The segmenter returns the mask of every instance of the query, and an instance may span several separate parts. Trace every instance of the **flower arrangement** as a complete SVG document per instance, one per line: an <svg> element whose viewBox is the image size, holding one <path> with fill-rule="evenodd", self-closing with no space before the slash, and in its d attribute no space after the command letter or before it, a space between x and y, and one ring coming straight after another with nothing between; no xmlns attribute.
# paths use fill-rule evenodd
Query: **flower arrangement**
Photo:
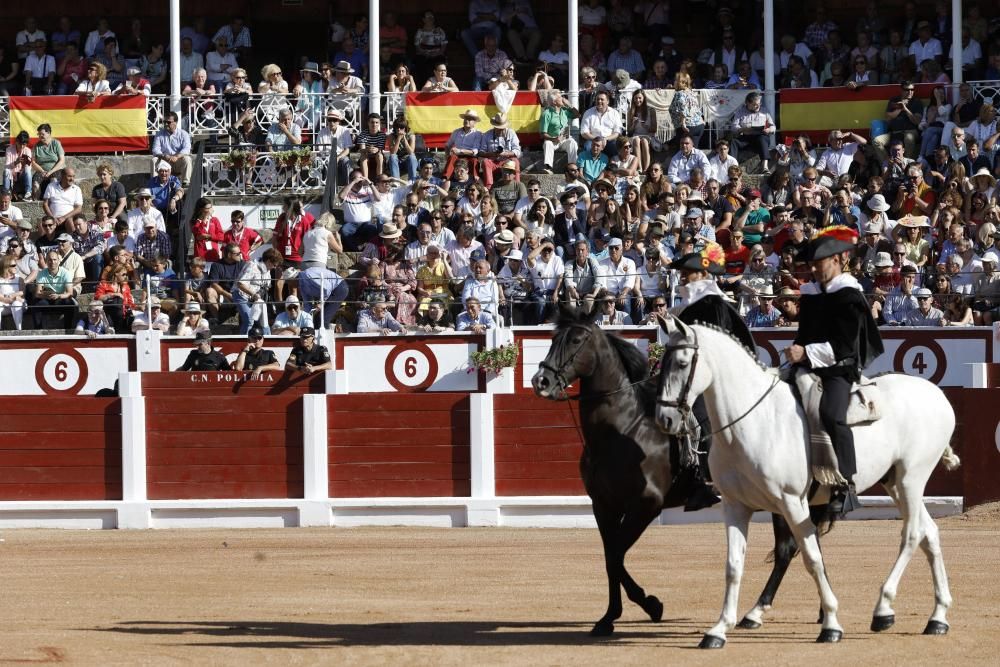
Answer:
<svg viewBox="0 0 1000 667"><path fill-rule="evenodd" d="M469 373L479 370L487 370L499 375L503 368L508 368L512 367L516 364L519 353L517 346L513 344L503 345L498 347L485 349L474 352L470 355L471 366L468 370Z"/></svg>
<svg viewBox="0 0 1000 667"><path fill-rule="evenodd" d="M238 171L243 169L251 163L253 159L250 151L237 148L230 151L229 153L222 156L221 161L225 167L234 169Z"/></svg>
<svg viewBox="0 0 1000 667"><path fill-rule="evenodd" d="M291 168L304 168L309 166L312 161L312 153L310 149L306 148L301 148L297 149L292 149L284 151L275 151L272 155L273 159L279 164Z"/></svg>
<svg viewBox="0 0 1000 667"><path fill-rule="evenodd" d="M655 342L651 342L648 347L648 363L649 373L651 376L659 372L662 359L665 349L663 345Z"/></svg>

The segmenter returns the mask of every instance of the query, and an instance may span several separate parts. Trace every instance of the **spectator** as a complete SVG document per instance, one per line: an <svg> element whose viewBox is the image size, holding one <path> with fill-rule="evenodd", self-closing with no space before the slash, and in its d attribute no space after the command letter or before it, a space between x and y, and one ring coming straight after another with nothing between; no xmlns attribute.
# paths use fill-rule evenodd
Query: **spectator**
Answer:
<svg viewBox="0 0 1000 667"><path fill-rule="evenodd" d="M282 367L273 351L263 348L265 329L256 324L247 333L248 340L247 344L240 352L233 366L235 370L241 371L246 370L251 371L251 380L255 381L259 379L263 371L281 371Z"/></svg>
<svg viewBox="0 0 1000 667"><path fill-rule="evenodd" d="M85 276L88 286L88 292L96 285L100 278L103 267L103 254L106 246L103 232L91 226L84 215L78 214L73 217L73 250L82 259Z"/></svg>
<svg viewBox="0 0 1000 667"><path fill-rule="evenodd" d="M189 337L194 336L201 332L211 333L211 329L208 321L203 315L200 304L196 301L191 301L184 307L183 316L176 328L175 335Z"/></svg>
<svg viewBox="0 0 1000 667"><path fill-rule="evenodd" d="M216 48L205 55L205 67L208 73L208 79L217 90L225 89L230 80L230 74L239 68L236 56L229 49L229 43L226 38L221 37L214 40Z"/></svg>
<svg viewBox="0 0 1000 667"><path fill-rule="evenodd" d="M459 88L452 78L447 76L447 65L442 62L435 65L430 76L425 83L422 89L423 92L457 92Z"/></svg>
<svg viewBox="0 0 1000 667"><path fill-rule="evenodd" d="M934 208L937 201L937 195L930 186L924 181L922 169L916 164L912 164L907 169L907 179L898 190L893 207L894 211L898 212L900 216L913 213L928 216L934 212Z"/></svg>
<svg viewBox="0 0 1000 667"><path fill-rule="evenodd" d="M38 28L36 20L32 15L24 18L23 29L16 34L15 41L19 60L24 60L28 55L33 44L40 40L45 42L46 38L46 33Z"/></svg>
<svg viewBox="0 0 1000 667"><path fill-rule="evenodd" d="M16 236L16 232L19 222L23 220L23 214L21 210L12 204L12 197L9 190L0 190L0 252L6 252L5 245L8 241Z"/></svg>
<svg viewBox="0 0 1000 667"><path fill-rule="evenodd" d="M208 199L203 197L196 202L193 218L190 223L192 231L194 256L204 259L208 262L215 262L221 260L221 244L224 240L224 233L220 221L213 215L214 207Z"/></svg>
<svg viewBox="0 0 1000 667"><path fill-rule="evenodd" d="M143 232L146 221L152 221L155 227L162 232L166 231L163 215L152 205L153 197L150 188L141 188L136 195L137 206L129 211L126 218L129 226L130 234L137 239Z"/></svg>
<svg viewBox="0 0 1000 667"><path fill-rule="evenodd" d="M691 88L692 84L690 75L685 72L679 72L675 78L675 93L669 110L679 134L686 134L690 136L694 146L697 146L704 131L705 121L702 112L699 94Z"/></svg>
<svg viewBox="0 0 1000 667"><path fill-rule="evenodd" d="M381 116L375 112L368 114L367 123L367 129L361 131L354 142L360 152L359 160L360 172L365 179L375 178L384 172L385 162L384 149L386 145L386 134L381 127ZM369 179L367 184L372 185Z"/></svg>
<svg viewBox="0 0 1000 667"><path fill-rule="evenodd" d="M886 325L901 325L906 324L909 313L917 309L919 305L914 292L917 276L917 269L907 264L900 269L900 280L899 285L895 287L885 296L881 312Z"/></svg>
<svg viewBox="0 0 1000 667"><path fill-rule="evenodd" d="M74 168L68 166L62 170L60 179L51 181L45 191L43 202L43 209L46 214L53 217L60 228L68 230L72 228L72 217L82 211L83 198L81 189L75 183L76 174Z"/></svg>
<svg viewBox="0 0 1000 667"><path fill-rule="evenodd" d="M568 82L569 55L564 48L565 41L562 35L557 34L553 36L548 49L540 52L538 56L538 61L547 67L544 69L554 77L556 87L565 87Z"/></svg>
<svg viewBox="0 0 1000 667"><path fill-rule="evenodd" d="M80 55L78 44L74 42L66 45L64 55L57 54L56 58L61 58L58 64L57 73L59 84L57 88L57 94L63 95L75 91L80 81L85 78L88 66L87 60ZM0 80L0 87L4 82Z"/></svg>
<svg viewBox="0 0 1000 667"><path fill-rule="evenodd" d="M61 264L62 256L58 250L54 248L49 250L45 258L45 268L38 273L35 283L35 300L31 308L34 329L42 329L44 325L43 315L49 312L56 314L61 320L63 330L73 329L73 320L76 310L76 303L73 298L73 280L71 275Z"/></svg>
<svg viewBox="0 0 1000 667"><path fill-rule="evenodd" d="M299 343L294 346L285 366L286 371L297 371L310 374L333 369L331 358L328 351L324 346L315 343L315 329L310 326L302 328L299 334Z"/></svg>
<svg viewBox="0 0 1000 667"><path fill-rule="evenodd" d="M54 81L57 71L56 61L53 56L46 53L46 43L43 38L35 41L31 52L24 61L25 95L51 95L55 93Z"/></svg>
<svg viewBox="0 0 1000 667"><path fill-rule="evenodd" d="M293 121L293 111L289 108L285 107L278 112L277 119L271 124L265 140L266 150L270 152L288 150L298 146L302 143L301 132L301 127Z"/></svg>
<svg viewBox="0 0 1000 667"><path fill-rule="evenodd" d="M479 301L476 297L469 297L465 303L465 310L457 317L456 329L459 331L470 331L474 333L481 334L487 330L495 328L496 325L493 316L487 311L483 310Z"/></svg>
<svg viewBox="0 0 1000 667"><path fill-rule="evenodd" d="M598 296L597 300L598 306L598 317L596 321L598 325L603 327L610 326L625 326L632 325L633 322L629 314L615 307L619 304L613 296L609 295L602 291Z"/></svg>
<svg viewBox="0 0 1000 667"><path fill-rule="evenodd" d="M312 327L313 323L311 314L303 310L299 299L295 294L287 296L284 303L285 307L283 312L278 314L272 326L272 331L275 335L288 336L298 336L301 330Z"/></svg>
<svg viewBox="0 0 1000 667"><path fill-rule="evenodd" d="M326 113L326 126L319 130L318 137L314 140L314 145L317 150L330 151L336 141L337 149L336 161L337 165L337 177L340 182L347 182L352 163L349 154L354 145L350 129L344 125L344 116L340 111L331 108Z"/></svg>
<svg viewBox="0 0 1000 667"><path fill-rule="evenodd" d="M124 187L119 181L115 180L113 170L109 163L100 163L96 171L100 182L92 188L91 198L95 200L104 200L109 206L109 211L102 216L111 219L126 219L125 211L127 204L127 195Z"/></svg>
<svg viewBox="0 0 1000 667"><path fill-rule="evenodd" d="M381 195L368 178L364 176L361 170L355 169L351 174L351 180L341 189L340 196L344 213L344 224L340 231L344 240L345 248L349 250L356 249L364 243L377 231L377 227L373 222L372 206L373 202L380 201Z"/></svg>
<svg viewBox="0 0 1000 667"><path fill-rule="evenodd" d="M918 288L912 292L917 302L917 308L911 310L906 314L905 323L908 326L919 327L932 327L943 326L942 322L945 321L944 313L933 306L933 296L930 289L924 288Z"/></svg>
<svg viewBox="0 0 1000 667"><path fill-rule="evenodd" d="M178 214L178 205L181 201L185 193L181 185L180 179L172 175L170 164L164 161L159 161L156 166L156 174L150 178L147 189L150 193L152 198L152 205L162 216Z"/></svg>
<svg viewBox="0 0 1000 667"><path fill-rule="evenodd" d="M285 198L282 212L278 218L272 238L272 247L282 253L285 268L291 267L298 268L301 262L302 239L305 233L313 225L314 217L304 209L301 199L295 196ZM280 292L281 281L279 281L279 294Z"/></svg>
<svg viewBox="0 0 1000 667"><path fill-rule="evenodd" d="M84 47L84 55L89 58L95 56L104 47L106 40L116 38L115 33L110 29L108 20L104 17L100 17L97 22L97 28L88 34Z"/></svg>
<svg viewBox="0 0 1000 667"><path fill-rule="evenodd" d="M245 58L250 55L252 44L250 29L244 24L244 20L242 16L234 16L228 24L223 26L217 31L213 37L213 42L221 39L225 39L227 44L231 45L234 55L240 58Z"/></svg>
<svg viewBox="0 0 1000 667"><path fill-rule="evenodd" d="M841 176L847 173L858 149L867 143L866 139L853 132L844 133L839 130L832 130L829 135L829 149L816 161L815 170L824 177L819 184L827 187L831 186L838 181ZM845 139L853 139L853 141L845 141Z"/></svg>
<svg viewBox="0 0 1000 667"><path fill-rule="evenodd" d="M514 168L515 178L519 180L520 168L519 159L521 155L521 147L517 134L509 128L506 115L499 112L489 120L493 129L481 135L478 153L482 178L487 188L492 188L495 176L494 172L503 165L505 169L509 163Z"/></svg>
<svg viewBox="0 0 1000 667"><path fill-rule="evenodd" d="M190 101L190 109L197 124L205 128L219 129L219 120L216 114L216 105L214 100L221 91L208 81L208 72L203 68L196 68L192 74L192 80L182 89L182 96ZM148 96L149 84L142 85L145 80L139 80L134 84L126 82L131 95L140 92ZM136 78L129 69L130 79Z"/></svg>
<svg viewBox="0 0 1000 667"><path fill-rule="evenodd" d="M253 253L263 245L263 239L257 231L246 226L245 213L241 210L236 210L231 213L231 226L225 233L223 239L223 243L233 243L240 247L244 261L249 261Z"/></svg>
<svg viewBox="0 0 1000 667"><path fill-rule="evenodd" d="M886 117L888 133L874 137L875 146L884 152L891 138L901 138L904 142L906 155L910 158L918 157L918 150L920 135L918 128L924 111L923 104L914 97L915 85L909 81L903 81L900 85L901 94L890 98L886 108Z"/></svg>
<svg viewBox="0 0 1000 667"><path fill-rule="evenodd" d="M86 316L82 319L78 320L75 330L76 335L86 335L89 339L94 339L101 335L110 335L115 333L115 330L104 313L104 307L102 301L92 301L88 307Z"/></svg>
<svg viewBox="0 0 1000 667"><path fill-rule="evenodd" d="M752 149L761 162L761 168L765 173L770 171L768 146L769 142L769 136L775 133L776 127L769 113L761 110L761 95L755 92L747 95L744 106L735 113L732 122L736 134L735 141L738 147Z"/></svg>
<svg viewBox="0 0 1000 667"><path fill-rule="evenodd" d="M32 194L32 152L29 146L29 134L22 129L15 138L15 141L8 145L5 150L5 161L3 187L5 192L9 195L13 194L16 188L20 188L22 194L19 199L31 200Z"/></svg>
<svg viewBox="0 0 1000 667"><path fill-rule="evenodd" d="M768 285L755 294L759 304L750 309L745 318L748 327L753 328L760 328L776 326L778 320L781 316L781 312L776 308L774 303L775 297L772 286Z"/></svg>
<svg viewBox="0 0 1000 667"><path fill-rule="evenodd" d="M695 148L693 137L685 134L680 140L680 149L671 160L667 172L667 178L673 185L689 181L691 170L695 168L701 169L703 174L710 173L711 166L703 152Z"/></svg>
<svg viewBox="0 0 1000 667"><path fill-rule="evenodd" d="M16 258L10 255L5 255L0 261L0 315L10 315L17 331L22 330L24 316L26 312L25 297L25 281L19 274ZM12 242L14 248L19 248L20 242Z"/></svg>
<svg viewBox="0 0 1000 667"><path fill-rule="evenodd" d="M455 329L455 324L445 302L439 299L433 299L428 305L427 312L418 318L416 324L417 329L426 333L435 333L447 331Z"/></svg>
<svg viewBox="0 0 1000 667"><path fill-rule="evenodd" d="M65 167L65 153L59 140L52 136L52 127L47 123L43 123L37 127L38 140L34 147L34 153L31 165L32 171L41 174L41 179L32 179L33 192L43 188L47 188L50 178Z"/></svg>
<svg viewBox="0 0 1000 667"><path fill-rule="evenodd" d="M230 370L231 367L226 357L212 347L212 334L207 331L199 331L195 334L194 341L195 349L191 351L178 371L209 371Z"/></svg>
<svg viewBox="0 0 1000 667"><path fill-rule="evenodd" d="M165 231L159 229L154 219L148 217L143 220L143 232L135 237L136 247L133 259L141 266L146 274L154 274L154 267L157 257L169 258L172 254L172 244L170 238Z"/></svg>
<svg viewBox="0 0 1000 667"><path fill-rule="evenodd" d="M621 69L627 71L631 78L641 80L644 78L646 68L640 53L632 48L632 39L627 36L620 37L618 49L612 52L607 58L606 65L608 71L615 71Z"/></svg>
<svg viewBox="0 0 1000 667"><path fill-rule="evenodd" d="M725 65L727 71L735 75L737 70L737 65L747 59L747 53L739 48L736 43L736 37L734 31L730 29L725 29L722 34L722 43L721 47L711 52L707 64L713 66L720 65Z"/></svg>
<svg viewBox="0 0 1000 667"><path fill-rule="evenodd" d="M584 141L583 150L590 153L592 141L599 136L605 140L604 152L610 156L618 153L618 140L623 130L621 115L614 109L610 108L610 94L606 91L601 91L596 94L594 107L583 113L580 126L580 136Z"/></svg>
<svg viewBox="0 0 1000 667"><path fill-rule="evenodd" d="M909 55L913 58L916 65L920 65L925 61L930 59L940 61L943 55L943 49L940 41L931 35L933 34L930 22L923 20L917 24L917 39L912 42L909 48Z"/></svg>
<svg viewBox="0 0 1000 667"><path fill-rule="evenodd" d="M415 60L415 65L419 76L426 76L437 65L444 62L448 41L445 31L437 25L435 16L432 11L427 10L423 13L421 26L414 34Z"/></svg>
<svg viewBox="0 0 1000 667"><path fill-rule="evenodd" d="M180 176L183 187L187 187L190 181L192 168L191 151L191 137L189 133L178 126L178 115L173 112L167 112L165 120L165 127L156 133L152 149L153 156L171 165L172 174Z"/></svg>
<svg viewBox="0 0 1000 667"><path fill-rule="evenodd" d="M498 0L470 0L468 12L469 27L461 31L461 38L468 52L473 58L477 58L477 43L487 38L492 38L494 49L501 36L500 19L501 21L501 13Z"/></svg>
<svg viewBox="0 0 1000 667"><path fill-rule="evenodd" d="M463 303L467 303L469 299L476 299L482 309L495 317L498 316L501 297L496 278L491 271L489 262L485 258L471 260L471 274L467 276L463 284L461 296Z"/></svg>
<svg viewBox="0 0 1000 667"><path fill-rule="evenodd" d="M368 76L368 60L366 52L367 42L364 50L357 48L358 44L355 38L349 37L343 40L341 44L341 50L334 55L334 59L337 63L335 74L343 73L351 76L357 71L366 80ZM363 87L355 84L360 84L361 78L350 76L349 79L358 79L345 86L348 90Z"/></svg>
<svg viewBox="0 0 1000 667"><path fill-rule="evenodd" d="M206 33L205 26L205 19L202 17L198 17L193 20L193 25L182 27L180 33L181 40L187 39L191 40L193 51L202 54L206 54L211 47L212 42Z"/></svg>
<svg viewBox="0 0 1000 667"><path fill-rule="evenodd" d="M212 264L208 277L208 285L205 289L206 306L210 319L217 319L221 317L220 313L230 304L236 304L234 294L237 289L237 284L246 267L246 263L242 259L242 252L237 244L225 244L222 249L222 259Z"/></svg>
<svg viewBox="0 0 1000 667"><path fill-rule="evenodd" d="M459 116L463 125L452 132L445 146L448 157L443 175L444 179L451 179L457 161L461 159L469 161L473 168L473 174L477 173L475 156L476 158L482 138L482 133L474 128L481 118L471 107Z"/></svg>
<svg viewBox="0 0 1000 667"><path fill-rule="evenodd" d="M789 59L789 65L782 79L782 87L801 88L814 88L819 87L819 80L815 71L808 67L803 59L797 56L791 56ZM728 88L729 80L726 85Z"/></svg>
<svg viewBox="0 0 1000 667"><path fill-rule="evenodd" d="M181 51L179 59L180 67L181 85L185 86L193 82L195 70L206 68L205 67L204 55L193 49L193 40L189 37L183 37L181 40Z"/></svg>
<svg viewBox="0 0 1000 667"><path fill-rule="evenodd" d="M626 312L632 312L632 296L635 286L637 270L633 260L623 256L623 241L619 238L611 238L607 245L608 249L608 257L601 262L601 268L604 280L604 285L608 295L616 300L619 307Z"/></svg>
<svg viewBox="0 0 1000 667"><path fill-rule="evenodd" d="M483 90L491 79L499 78L502 69L510 63L510 59L505 52L497 47L498 37L488 33L483 39L483 49L474 54L474 68L475 72L474 87L476 91Z"/></svg>
<svg viewBox="0 0 1000 667"><path fill-rule="evenodd" d="M399 62L393 69L387 80L386 88L388 92L416 92L418 89L416 82L408 67L405 63Z"/></svg>
<svg viewBox="0 0 1000 667"><path fill-rule="evenodd" d="M243 269L236 282L233 292L233 300L239 312L240 333L247 333L252 325L261 327L264 332L271 333L267 321L267 303L269 299L272 273L282 265L282 255L271 247L263 253L260 261L243 260ZM227 243L228 246L239 244Z"/></svg>
<svg viewBox="0 0 1000 667"><path fill-rule="evenodd" d="M109 82L106 77L108 73L105 65L97 61L93 61L88 66L84 77L79 83L75 90L75 93L89 102L94 102L97 97L110 95L111 93Z"/></svg>
<svg viewBox="0 0 1000 667"><path fill-rule="evenodd" d="M385 335L395 332L402 333L405 328L388 312L385 298L381 296L358 314L357 333L378 333Z"/></svg>
<svg viewBox="0 0 1000 667"><path fill-rule="evenodd" d="M283 96L289 94L289 85L287 81L283 79L283 73L281 68L274 63L263 66L260 73L262 79L257 88L257 92L261 94L267 94L279 96Z"/></svg>

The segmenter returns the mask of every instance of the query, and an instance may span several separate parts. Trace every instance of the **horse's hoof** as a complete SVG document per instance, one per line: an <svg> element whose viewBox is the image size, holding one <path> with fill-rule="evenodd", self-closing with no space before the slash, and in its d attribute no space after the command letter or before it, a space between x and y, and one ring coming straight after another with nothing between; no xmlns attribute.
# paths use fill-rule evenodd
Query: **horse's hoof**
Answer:
<svg viewBox="0 0 1000 667"><path fill-rule="evenodd" d="M699 649L720 649L724 647L726 643L726 639L706 633L699 644Z"/></svg>
<svg viewBox="0 0 1000 667"><path fill-rule="evenodd" d="M840 630L829 628L825 628L820 633L816 641L818 643L835 643L840 642L843 636L843 632Z"/></svg>
<svg viewBox="0 0 1000 667"><path fill-rule="evenodd" d="M595 625L590 632L590 637L606 637L611 636L614 632L614 625L612 622L600 621L595 624Z"/></svg>
<svg viewBox="0 0 1000 667"><path fill-rule="evenodd" d="M870 628L872 632L881 632L890 629L895 624L895 616L891 614L890 615L880 616L873 616Z"/></svg>
<svg viewBox="0 0 1000 667"><path fill-rule="evenodd" d="M939 621L931 620L928 623L923 632L924 635L946 635L951 627L947 623Z"/></svg>
<svg viewBox="0 0 1000 667"><path fill-rule="evenodd" d="M658 598L654 596L647 596L642 605L642 607L649 616L651 621L656 622L660 622L663 616L664 606Z"/></svg>
<svg viewBox="0 0 1000 667"><path fill-rule="evenodd" d="M742 629L751 630L755 630L760 628L762 624L760 622L753 620L748 617L744 617L737 625L736 627Z"/></svg>

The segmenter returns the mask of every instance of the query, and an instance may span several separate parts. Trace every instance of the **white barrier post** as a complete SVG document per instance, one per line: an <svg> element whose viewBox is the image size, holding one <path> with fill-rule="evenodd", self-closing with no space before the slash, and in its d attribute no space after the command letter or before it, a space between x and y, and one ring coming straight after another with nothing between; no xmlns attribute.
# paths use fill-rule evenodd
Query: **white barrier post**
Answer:
<svg viewBox="0 0 1000 667"><path fill-rule="evenodd" d="M332 514L328 501L329 491L328 468L328 427L327 396L323 394L308 394L303 396L303 447L304 499L299 512L299 526L330 526L332 522Z"/></svg>
<svg viewBox="0 0 1000 667"><path fill-rule="evenodd" d="M123 504L118 513L118 529L144 529L151 527L151 513L148 505L146 468L147 464L146 437L145 401L142 395L141 374L136 372L128 372L119 374L119 391L122 412L121 419L122 493Z"/></svg>
<svg viewBox="0 0 1000 667"><path fill-rule="evenodd" d="M470 398L470 470L471 496L467 511L467 526L499 526L499 510L495 501L494 412L493 408L494 396L489 393L471 393Z"/></svg>
<svg viewBox="0 0 1000 667"><path fill-rule="evenodd" d="M136 332L135 344L136 348L136 367L137 371L156 372L162 371L161 362L161 355L162 331L151 329Z"/></svg>

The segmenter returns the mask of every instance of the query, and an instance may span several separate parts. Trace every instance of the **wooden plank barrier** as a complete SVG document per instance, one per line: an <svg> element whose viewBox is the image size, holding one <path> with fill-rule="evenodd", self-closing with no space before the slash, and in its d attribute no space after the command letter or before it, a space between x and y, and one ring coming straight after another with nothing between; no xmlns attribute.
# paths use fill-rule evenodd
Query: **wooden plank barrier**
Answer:
<svg viewBox="0 0 1000 667"><path fill-rule="evenodd" d="M116 398L37 396L21 396L11 403L11 409L3 418L4 436L0 441L0 501L43 501L120 500L122 496L121 445L121 401Z"/></svg>
<svg viewBox="0 0 1000 667"><path fill-rule="evenodd" d="M250 381L248 373L226 371L206 373L146 373L141 376L146 397L147 459L147 489L149 499L301 498L303 494L302 396L322 383L322 374L310 376L280 373L264 374L259 381Z"/></svg>
<svg viewBox="0 0 1000 667"><path fill-rule="evenodd" d="M961 402L952 401L963 422L962 439L957 441L960 446L954 448L962 459L962 467L953 474L962 477L961 492L957 495L963 495L965 508L1000 500L1000 424L1000 387L987 389L970 389L962 391Z"/></svg>
<svg viewBox="0 0 1000 667"><path fill-rule="evenodd" d="M467 393L385 394L381 393L328 396L328 455L329 497L334 498L365 497L466 497L470 495L470 403Z"/></svg>
<svg viewBox="0 0 1000 667"><path fill-rule="evenodd" d="M497 496L540 495L585 495L579 471L579 461L582 450L582 437L576 425L578 404L570 401L556 402L525 393L510 395L495 395L494 400L495 465L496 491Z"/></svg>

